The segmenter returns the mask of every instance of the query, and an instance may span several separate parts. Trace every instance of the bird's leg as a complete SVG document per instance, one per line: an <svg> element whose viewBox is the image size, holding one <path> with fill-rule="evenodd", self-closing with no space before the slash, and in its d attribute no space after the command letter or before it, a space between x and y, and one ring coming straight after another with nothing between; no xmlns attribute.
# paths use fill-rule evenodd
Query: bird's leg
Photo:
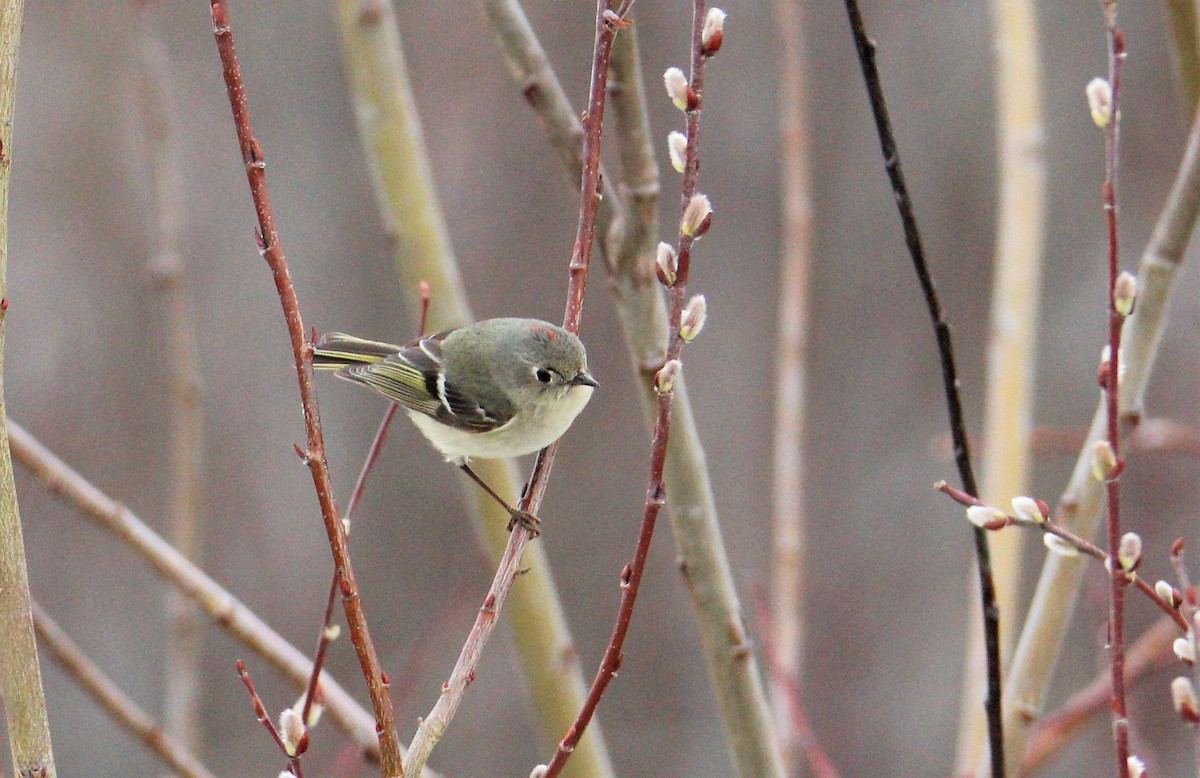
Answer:
<svg viewBox="0 0 1200 778"><path fill-rule="evenodd" d="M519 526L528 531L532 537L540 536L540 519L531 513L521 510L512 507L502 498L481 478L465 463L459 465L463 472L468 476L510 514L510 520L507 528L511 532L515 526Z"/></svg>

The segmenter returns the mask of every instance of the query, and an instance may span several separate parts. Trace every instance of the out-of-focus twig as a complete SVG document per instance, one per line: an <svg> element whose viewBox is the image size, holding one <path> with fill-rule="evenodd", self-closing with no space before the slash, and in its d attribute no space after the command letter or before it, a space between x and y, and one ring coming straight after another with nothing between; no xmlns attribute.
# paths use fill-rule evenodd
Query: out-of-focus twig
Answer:
<svg viewBox="0 0 1200 778"><path fill-rule="evenodd" d="M258 238L260 251L272 271L290 337L300 391L307 441L307 449L299 452L311 473L340 584L350 634L371 698L378 729L383 774L389 778L404 774L386 673L381 668L375 647L371 639L355 575L350 561L344 529L333 498L319 417L311 360L311 346L306 333L275 221L266 182L264 153L254 136L250 121L247 96L236 55L226 0L211 0L214 32L243 160L259 226Z"/></svg>
<svg viewBox="0 0 1200 778"><path fill-rule="evenodd" d="M9 433L2 379L6 314L8 306L7 289L8 229L16 66L23 18L23 0L0 0L0 698L3 698L14 774L54 778L56 772L35 638L24 544L9 448Z"/></svg>
<svg viewBox="0 0 1200 778"><path fill-rule="evenodd" d="M668 510L680 563L694 607L710 677L737 770L752 775L754 765L779 763L778 746L758 664L745 651L746 629L721 530L705 454L687 392L687 382L681 373L675 385L672 426L664 474L669 500ZM621 195L603 175L604 194L598 217L598 233L609 237L600 247L608 253L605 265L633 367L642 388L643 409L648 426L654 423L658 404L653 367L663 363L668 335L668 312L654 270L657 224L650 201L658 195L658 180L644 110L615 111L616 138L623 162ZM582 134L579 120L517 0L484 0L484 9L514 79L531 106L572 182L578 181L581 162L577 140ZM639 100L641 85L623 77L618 99ZM567 767L569 771L578 764L579 749ZM616 59L620 58L622 36L618 36ZM631 124L622 129L623 115Z"/></svg>
<svg viewBox="0 0 1200 778"><path fill-rule="evenodd" d="M72 469L17 423L9 421L13 457L51 491L61 496L88 518L126 544L166 581L180 590L219 626L274 667L298 689L305 689L312 669L310 660L271 628L232 594L180 554L127 508L110 498ZM336 680L324 672L320 681L327 714L364 751L377 756L378 748L374 718L355 701ZM436 778L435 774L427 770L421 775Z"/></svg>
<svg viewBox="0 0 1200 778"><path fill-rule="evenodd" d="M109 714L112 718L139 740L177 774L186 778L213 778L213 774L186 748L169 735L93 662L70 637L38 604L33 602L33 615L38 638L54 658Z"/></svg>
<svg viewBox="0 0 1200 778"><path fill-rule="evenodd" d="M402 52L393 4L376 0L338 0L338 21L359 131L385 231L393 241L395 266L405 292L427 280L432 296L428 326L430 332L462 326L473 319L433 185L429 162ZM507 603L507 617L542 732L549 740L567 727L584 699L584 681L543 544L533 544L525 549L523 561L526 570ZM475 485L464 481L464 495L483 545L496 557L503 556L510 540L505 512ZM471 467L511 505L518 501L519 479L515 465L509 460L476 460ZM595 727L581 743L575 758L579 776L611 776L613 772L601 733Z"/></svg>
<svg viewBox="0 0 1200 778"><path fill-rule="evenodd" d="M185 217L171 62L166 47L149 17L150 2L134 0L134 24L137 34L135 62L137 85L134 97L139 106L155 214L152 255L146 266L159 291L166 320L164 340L168 349L171 422L169 441L170 503L168 513L169 536L178 551L199 564L201 526L200 491L204 453L202 390L195 317L180 240ZM178 591L170 587L165 594L168 629L164 678L164 731L191 752L200 751L202 740L199 718L200 650L198 614Z"/></svg>
<svg viewBox="0 0 1200 778"><path fill-rule="evenodd" d="M770 605L772 704L786 772L793 775L803 750L795 725L804 709L797 696L801 694L805 629L804 602L807 549L807 519L804 496L805 473L804 466L808 335L810 302L809 271L812 260L813 230L810 163L810 125L807 96L809 75L803 2L799 0L776 0L775 7L781 53L777 78L780 85L779 126L782 156L783 244L781 248L776 339L772 495L772 540Z"/></svg>
<svg viewBox="0 0 1200 778"><path fill-rule="evenodd" d="M1185 103L1190 113L1194 115L1200 100L1200 30L1195 0L1165 0L1165 4L1174 47L1175 58L1179 71Z"/></svg>
<svg viewBox="0 0 1200 778"><path fill-rule="evenodd" d="M1040 90L1042 86L1035 3L1030 0L992 0L992 49L995 60L994 85L998 162L998 187L993 288L990 308L983 438L980 448L981 495L995 504L1027 492L1034 399L1037 330L1046 214L1044 136ZM972 627L967 634L956 773L967 774L979 763L987 733L984 708L980 705L986 681L983 633ZM1018 605L1022 543L1022 533L1002 533L990 539L999 611L1014 616L1022 610ZM1010 656L1016 633L1013 617L1002 620L1000 638L1002 657ZM972 597L973 612L978 614L978 600Z"/></svg>

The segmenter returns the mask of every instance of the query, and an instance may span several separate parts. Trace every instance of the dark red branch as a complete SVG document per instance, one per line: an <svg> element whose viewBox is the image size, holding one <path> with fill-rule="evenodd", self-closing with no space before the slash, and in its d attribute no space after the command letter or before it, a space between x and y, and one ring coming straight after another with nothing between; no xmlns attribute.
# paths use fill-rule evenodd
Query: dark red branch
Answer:
<svg viewBox="0 0 1200 778"><path fill-rule="evenodd" d="M660 392L652 444L650 473L641 525L632 561L623 568L620 578L621 598L615 623L595 678L577 718L563 738L547 766L544 778L552 778L560 773L590 722L608 686L618 671L623 660L623 645L629 630L657 519L665 502L664 472L674 395L672 390ZM681 217L696 191L699 169L697 146L701 112L704 64L708 58L702 52L701 35L706 13L706 0L696 0L694 8L691 69L689 83L695 99L689 103L687 114L687 146L680 207ZM666 362L679 358L684 342L679 335L694 236L679 232L677 277L674 285L670 288L671 306Z"/></svg>
<svg viewBox="0 0 1200 778"><path fill-rule="evenodd" d="M301 454L311 474L339 580L350 633L369 691L380 737L381 762L385 776L404 775L386 676L380 666L370 634L349 556L344 532L332 494L311 365L311 350L279 236L267 187L263 151L253 135L245 87L236 55L226 0L210 0L215 35L236 130L258 223L259 248L273 275L291 340L304 417L307 447Z"/></svg>
<svg viewBox="0 0 1200 778"><path fill-rule="evenodd" d="M1111 119L1105 130L1105 181L1102 189L1109 244L1108 325L1109 354L1105 391L1105 403L1108 441L1116 458L1120 463L1119 350L1125 316L1117 311L1115 296L1117 279L1120 272L1117 221L1117 172L1119 157L1119 100L1121 65L1125 55L1123 34L1116 26L1115 0L1106 0L1105 7L1110 53ZM1125 655L1124 594L1128 579L1118 564L1111 564L1109 642L1112 687L1112 713L1118 778L1128 778L1129 732L1125 685ZM1109 554L1116 561L1122 534L1120 519L1120 465L1106 481L1107 521Z"/></svg>

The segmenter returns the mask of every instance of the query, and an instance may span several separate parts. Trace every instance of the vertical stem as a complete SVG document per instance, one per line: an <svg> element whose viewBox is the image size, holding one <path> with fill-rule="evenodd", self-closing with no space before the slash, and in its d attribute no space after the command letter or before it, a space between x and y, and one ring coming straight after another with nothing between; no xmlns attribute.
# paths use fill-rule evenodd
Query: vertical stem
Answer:
<svg viewBox="0 0 1200 778"><path fill-rule="evenodd" d="M210 0L215 36L236 130L259 227L260 251L272 271L292 346L306 432L307 449L300 453L311 474L339 581L352 644L355 648L371 699L379 736L383 774L388 777L404 775L389 689L389 679L381 667L371 638L356 579L349 556L345 532L332 494L311 364L311 351L280 239L267 186L264 154L252 131L245 87L236 55L226 0Z"/></svg>
<svg viewBox="0 0 1200 778"><path fill-rule="evenodd" d="M33 625L27 566L9 447L6 405L3 400L3 351L7 303L8 212L16 67L23 13L23 0L3 0L0 4L0 692L3 696L14 775L53 778L56 774Z"/></svg>
<svg viewBox="0 0 1200 778"><path fill-rule="evenodd" d="M908 192L875 59L875 44L867 34L857 0L844 0L880 142L882 155L902 223L905 239L926 304L937 343L942 370L943 384L956 463L964 490L973 497L979 496L971 461L950 327L944 315L933 278L927 263L911 197ZM992 771L996 778L1005 776L1001 706L1000 618L986 530L976 527L973 531L982 611L987 679L986 707Z"/></svg>
<svg viewBox="0 0 1200 778"><path fill-rule="evenodd" d="M165 317L165 340L169 349L170 414L171 418L169 464L171 489L168 516L171 541L184 556L199 563L201 522L200 491L204 449L201 379L194 310L188 288L185 262L180 246L185 217L177 136L171 63L165 45L153 28L147 0L134 2L135 28L138 34L136 58L138 100L155 210L152 255L146 267L154 280ZM200 751L202 736L200 725L200 636L198 611L174 588L166 592L167 635L163 700L163 730L191 752Z"/></svg>
<svg viewBox="0 0 1200 778"><path fill-rule="evenodd" d="M1001 505L1014 495L1027 494L1035 386L1035 367L1046 214L1044 133L1041 92L1043 77L1040 62L1036 2L1032 0L991 0L997 152L998 156L994 270L987 352L986 392L980 457L981 495L988 504ZM986 681L983 636L978 629L969 629L960 704L960 722L956 773L968 774L980 764L986 737L985 711L980 704ZM1025 532L993 533L990 542L1000 613L1018 613ZM1016 633L1016 619L1004 619L1000 635L1002 658L1010 656Z"/></svg>
<svg viewBox="0 0 1200 778"><path fill-rule="evenodd" d="M1119 384L1121 335L1125 317L1116 310L1115 287L1120 270L1117 222L1117 186L1119 155L1119 99L1121 66L1125 55L1123 34L1116 26L1116 0L1105 0L1104 5L1110 52L1109 75L1112 93L1111 118L1105 132L1105 181L1103 187L1104 209L1107 224L1109 249L1108 260L1108 343L1109 349L1105 393L1106 437L1119 464L1120 460L1120 439ZM1126 710L1124 639L1124 596L1127 579L1118 559L1121 540L1119 470L1108 478L1105 485L1108 521L1108 539L1110 567L1110 597L1109 644L1112 681L1112 711L1118 778L1128 778L1129 724Z"/></svg>
<svg viewBox="0 0 1200 778"><path fill-rule="evenodd" d="M807 94L808 65L804 40L804 8L800 0L777 0L775 6L781 46L778 80L781 85L779 129L784 158L782 168L784 230L778 296L776 366L775 427L773 446L773 492L770 606L772 706L786 772L793 775L800 760L798 734L790 724L793 719L789 697L801 695L804 639L803 603L806 550L806 519L804 501L804 446L807 333L809 314L809 269L812 251L812 217Z"/></svg>

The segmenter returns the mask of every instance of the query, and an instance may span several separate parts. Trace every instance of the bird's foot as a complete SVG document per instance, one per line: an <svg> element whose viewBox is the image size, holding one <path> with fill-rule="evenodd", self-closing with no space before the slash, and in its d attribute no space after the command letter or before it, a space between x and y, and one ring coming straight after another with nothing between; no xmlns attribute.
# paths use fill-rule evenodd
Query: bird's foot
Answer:
<svg viewBox="0 0 1200 778"><path fill-rule="evenodd" d="M530 533L531 537L537 538L541 533L540 528L541 519L531 513L517 509L513 509L510 513L510 520L507 526L508 531L512 532L514 528L518 526Z"/></svg>

